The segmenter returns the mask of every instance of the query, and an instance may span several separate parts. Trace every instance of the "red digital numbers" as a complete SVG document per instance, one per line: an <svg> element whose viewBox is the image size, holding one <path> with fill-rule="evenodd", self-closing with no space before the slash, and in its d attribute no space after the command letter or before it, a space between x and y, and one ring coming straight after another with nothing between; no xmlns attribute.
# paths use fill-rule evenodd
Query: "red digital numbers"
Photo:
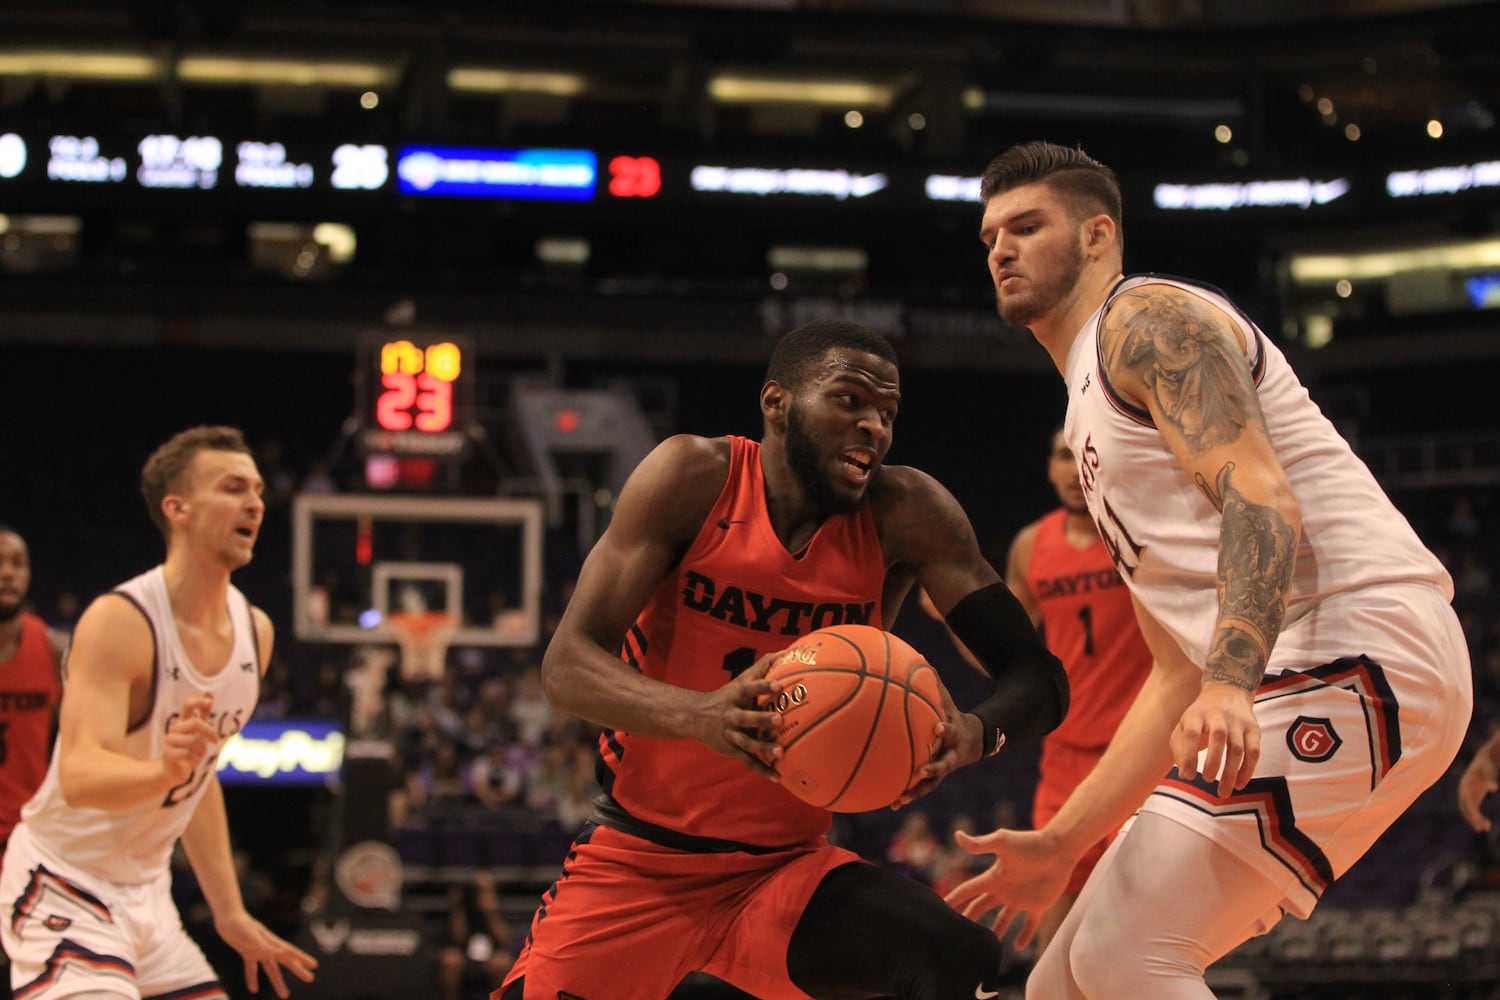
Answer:
<svg viewBox="0 0 1500 1000"><path fill-rule="evenodd" d="M650 157L617 156L610 161L609 167L610 173L609 192L616 197L627 198L649 198L658 194L661 188L661 171L658 161Z"/></svg>
<svg viewBox="0 0 1500 1000"><path fill-rule="evenodd" d="M385 389L376 402L376 419L381 428L392 431L415 429L425 432L447 431L452 421L452 384L425 373L416 376L397 373L382 376L382 385Z"/></svg>
<svg viewBox="0 0 1500 1000"><path fill-rule="evenodd" d="M420 348L408 341L396 341L383 344L380 354L381 382L383 390L376 400L375 419L380 428L389 431L415 430L426 433L444 432L451 427L453 416L453 384L462 368L462 351L452 343L442 343Z"/></svg>

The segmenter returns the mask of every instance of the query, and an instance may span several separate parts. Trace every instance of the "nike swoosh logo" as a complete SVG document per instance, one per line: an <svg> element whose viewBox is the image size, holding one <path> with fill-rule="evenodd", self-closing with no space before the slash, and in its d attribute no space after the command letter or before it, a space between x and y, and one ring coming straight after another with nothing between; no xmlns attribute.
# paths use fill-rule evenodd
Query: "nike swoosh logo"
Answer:
<svg viewBox="0 0 1500 1000"><path fill-rule="evenodd" d="M974 993L975 1000L992 1000L1000 995L999 991L986 991L982 983L976 986Z"/></svg>

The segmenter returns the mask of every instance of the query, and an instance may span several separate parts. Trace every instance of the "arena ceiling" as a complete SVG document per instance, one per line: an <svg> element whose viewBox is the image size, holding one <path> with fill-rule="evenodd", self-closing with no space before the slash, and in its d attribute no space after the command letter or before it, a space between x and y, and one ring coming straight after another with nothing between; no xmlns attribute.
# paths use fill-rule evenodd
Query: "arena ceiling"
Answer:
<svg viewBox="0 0 1500 1000"><path fill-rule="evenodd" d="M207 297L202 311L230 309L216 284L274 273L296 284L326 276L325 293L296 304L297 313L354 311L327 295L334 285L368 288L381 309L392 285L473 292L482 315L495 288L639 292L673 299L764 295L778 248L809 244L859 259L852 279L837 271L816 293L965 302L993 321L973 278L973 218L967 205L937 207L922 198L922 174L971 175L1008 143L1037 137L1085 147L1135 184L1131 243L1156 270L1191 269L1223 284L1235 276L1273 307L1385 320L1386 289L1334 302L1331 281L1320 278L1304 302L1288 303L1286 261L1311 247L1341 254L1480 238L1500 230L1494 187L1433 201L1386 198L1385 172L1494 162L1500 97L1500 3L1433 0L473 0L355 2L16 0L0 6L0 136L115 135L132 151L141 136L161 132L359 143L647 150L664 164L832 165L888 173L909 172L912 198L889 211L805 200L768 210L752 198L711 217L677 201L653 215L594 202L588 217L559 206L492 201L445 205L390 196L343 219L359 237L355 264L325 266L337 246L317 241L310 228L352 197L338 192L301 199L219 190L195 216L165 205L163 193L92 190L38 180L34 205L0 187L0 213L48 215L13 262L0 246L0 273L91 275L149 303L164 297L142 284L147 274ZM1367 200L1345 199L1323 212L1151 218L1151 185L1162 179L1218 181L1355 176ZM47 285L13 279L5 294L40 315L59 301ZM590 254L586 268L541 259L560 236L566 253ZM59 225L73 226L70 249L49 265ZM702 319L694 312L676 325L695 344ZM643 323L662 325L659 301Z"/></svg>
<svg viewBox="0 0 1500 1000"><path fill-rule="evenodd" d="M298 81L298 73L212 78L184 71L207 60L277 60L369 66L383 91L381 108L362 117L365 128L443 137L557 141L644 134L696 148L782 138L799 144L953 158L983 156L999 143L1027 133L1104 145L1109 156L1168 162L1179 155L1272 166L1289 155L1338 159L1374 148L1424 148L1430 121L1440 122L1449 145L1490 141L1500 97L1500 4L1457 0L731 0L395 3L334 0L303 4L185 0L128 4L21 1L0 9L0 112L7 121L51 126L88 111L169 124L235 116L254 123L359 121L353 93L365 85ZM737 101L715 97L714 83L727 76L791 83L854 82L872 88L858 136L843 126L846 107L793 100ZM89 52L148 60L135 78L69 72ZM1231 143L1204 142L1218 124L1228 124L1238 137ZM454 69L469 69L473 89L455 87ZM25 56L49 52L64 57L47 64Z"/></svg>

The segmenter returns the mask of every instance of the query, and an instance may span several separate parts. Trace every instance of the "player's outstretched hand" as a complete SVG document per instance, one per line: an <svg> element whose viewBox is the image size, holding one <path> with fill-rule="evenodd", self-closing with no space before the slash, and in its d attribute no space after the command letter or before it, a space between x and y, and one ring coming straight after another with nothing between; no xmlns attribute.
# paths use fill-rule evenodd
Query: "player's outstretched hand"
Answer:
<svg viewBox="0 0 1500 1000"><path fill-rule="evenodd" d="M968 918L978 921L984 914L999 908L992 926L997 937L1003 937L1017 918L1023 919L1015 944L1017 948L1024 949L1034 937L1042 917L1066 887L1068 878L1077 858L1064 851L1043 831L1014 831L1001 829L976 838L960 831L955 834L955 840L962 849L973 855L991 854L995 859L989 868L958 886L945 897L947 903Z"/></svg>
<svg viewBox="0 0 1500 1000"><path fill-rule="evenodd" d="M1492 823L1482 810L1482 803L1486 796L1500 790L1500 770L1492 756L1492 750L1500 739L1499 733L1488 741L1475 756L1461 776L1458 787L1458 801L1461 814L1471 827L1482 833L1490 830Z"/></svg>
<svg viewBox="0 0 1500 1000"><path fill-rule="evenodd" d="M318 964L315 958L272 932L247 912L242 910L223 919L216 919L215 924L218 935L240 954L244 962L246 985L250 992L257 993L262 969L277 996L283 1000L289 997L289 990L283 972L283 967L304 982L312 982Z"/></svg>
<svg viewBox="0 0 1500 1000"><path fill-rule="evenodd" d="M938 686L942 700L945 719L937 724L931 741L932 759L915 772L913 783L890 808L898 809L931 792L951 773L961 767L979 760L983 751L983 725L977 716L959 710L944 685L939 681Z"/></svg>
<svg viewBox="0 0 1500 1000"><path fill-rule="evenodd" d="M1226 799L1233 791L1248 785L1258 763L1261 750L1261 731L1253 710L1253 697L1249 692L1225 683L1205 683L1197 697L1182 715L1170 738L1171 751L1180 776L1186 780L1193 780L1198 774L1198 753L1205 749L1202 771L1205 780L1218 780L1218 796Z"/></svg>
<svg viewBox="0 0 1500 1000"><path fill-rule="evenodd" d="M781 692L781 683L766 678L767 672L782 654L778 651L765 655L752 666L718 689L703 693L698 709L694 737L714 751L740 760L753 770L773 781L779 780L773 764L783 751L774 738L781 725L781 715L774 710L774 697Z"/></svg>
<svg viewBox="0 0 1500 1000"><path fill-rule="evenodd" d="M174 787L188 781L208 755L216 751L218 744L217 733L209 721L212 709L213 699L210 693L200 693L185 700L179 713L167 727L163 746L162 765L170 786Z"/></svg>

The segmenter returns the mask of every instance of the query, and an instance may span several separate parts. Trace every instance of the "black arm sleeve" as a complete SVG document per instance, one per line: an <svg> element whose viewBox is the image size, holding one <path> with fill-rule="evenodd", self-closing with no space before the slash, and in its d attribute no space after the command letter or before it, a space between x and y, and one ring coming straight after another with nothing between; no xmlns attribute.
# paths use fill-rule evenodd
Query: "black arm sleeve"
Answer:
<svg viewBox="0 0 1500 1000"><path fill-rule="evenodd" d="M972 651L996 683L990 696L971 710L985 725L984 753L996 752L1002 742L1025 741L1051 731L1061 723L1069 707L1069 684L1062 663L1046 648L1022 605L1002 581L975 591L958 602L945 618L956 637Z"/></svg>

